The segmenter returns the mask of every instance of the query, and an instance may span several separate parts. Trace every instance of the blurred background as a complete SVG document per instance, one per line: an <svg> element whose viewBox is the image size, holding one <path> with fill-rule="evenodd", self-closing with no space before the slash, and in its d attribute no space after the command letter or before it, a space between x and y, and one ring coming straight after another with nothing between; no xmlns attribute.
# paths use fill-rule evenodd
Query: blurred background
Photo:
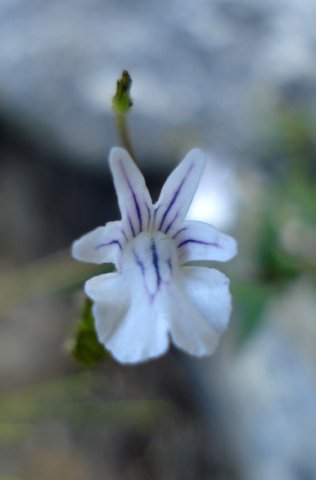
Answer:
<svg viewBox="0 0 316 480"><path fill-rule="evenodd" d="M0 0L0 480L79 480L104 478L108 480L193 480L312 480L316 478L316 130L316 3L312 0L160 0L117 1L111 0ZM208 221L238 239L240 254L232 263L216 266L231 278L234 309L230 326L214 357L198 360L173 350L164 358L136 367L119 366L97 346L90 316L80 286L97 269L71 261L69 250L72 241L85 232L119 216L107 162L109 148L120 143L110 105L116 82L125 68L133 77L132 96L135 104L128 118L134 148L154 199L168 173L191 147L200 146L208 155L208 164L188 216Z"/></svg>

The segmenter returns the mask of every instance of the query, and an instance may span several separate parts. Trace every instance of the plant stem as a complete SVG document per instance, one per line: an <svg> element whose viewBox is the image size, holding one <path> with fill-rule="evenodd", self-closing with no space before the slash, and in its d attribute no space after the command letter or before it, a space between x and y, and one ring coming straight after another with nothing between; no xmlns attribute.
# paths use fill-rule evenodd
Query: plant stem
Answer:
<svg viewBox="0 0 316 480"><path fill-rule="evenodd" d="M118 133L122 144L126 149L134 160L135 162L135 155L134 150L132 146L130 138L126 119L126 115L122 114L117 114L116 117Z"/></svg>

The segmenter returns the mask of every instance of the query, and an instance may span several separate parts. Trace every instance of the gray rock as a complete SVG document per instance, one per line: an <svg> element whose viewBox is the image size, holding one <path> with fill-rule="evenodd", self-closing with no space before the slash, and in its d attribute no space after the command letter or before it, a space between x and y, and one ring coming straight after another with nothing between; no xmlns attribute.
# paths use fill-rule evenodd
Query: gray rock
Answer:
<svg viewBox="0 0 316 480"><path fill-rule="evenodd" d="M293 80L304 93L304 85L314 85L316 75L315 58L316 36L315 30L316 4L311 0L269 0L263 3L259 0L215 0L211 2L183 0L141 1L135 2L107 0L76 0L47 2L38 0L2 0L0 7L0 115L8 117L31 131L35 140L79 161L99 161L104 158L110 146L117 142L110 101L115 83L123 68L128 68L134 80L133 95L135 102L134 114L130 118L133 137L141 156L163 157L177 150L182 152L194 145L238 151L242 150L260 121L262 108L273 107L283 87ZM310 95L315 99L316 94L314 89Z"/></svg>
<svg viewBox="0 0 316 480"><path fill-rule="evenodd" d="M267 480L273 478L280 480L304 480L316 478L316 383L312 367L299 353L295 344L282 328L268 324L263 327L248 343L230 366L226 379L226 389L227 422L230 426L231 440L236 450L240 463L243 479Z"/></svg>

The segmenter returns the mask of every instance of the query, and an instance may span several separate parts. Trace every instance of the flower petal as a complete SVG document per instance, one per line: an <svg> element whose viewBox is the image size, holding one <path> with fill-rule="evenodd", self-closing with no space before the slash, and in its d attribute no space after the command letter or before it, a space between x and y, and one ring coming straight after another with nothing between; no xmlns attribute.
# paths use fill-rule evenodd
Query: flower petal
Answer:
<svg viewBox="0 0 316 480"><path fill-rule="evenodd" d="M99 227L92 231L84 235L73 243L72 248L72 256L76 259L81 261L101 264L102 263L117 263L117 256L123 248L122 225L120 221L113 222L109 222L104 226Z"/></svg>
<svg viewBox="0 0 316 480"><path fill-rule="evenodd" d="M121 280L121 275L115 271L111 273L101 274L93 277L86 281L84 288L85 292L89 298L96 302L107 303L110 307L116 303L122 304L123 300L127 296Z"/></svg>
<svg viewBox="0 0 316 480"><path fill-rule="evenodd" d="M120 363L136 363L162 355L167 350L169 343L166 323L161 314L158 301L154 306L143 292L137 285L127 283L130 280L118 272L96 276L86 282L85 291L88 296L95 301L93 310L98 338Z"/></svg>
<svg viewBox="0 0 316 480"><path fill-rule="evenodd" d="M93 312L97 334L100 342L105 344L107 340L117 328L119 328L122 320L126 314L130 304L128 293L122 281L122 276L118 273L109 273L107 274L102 274L89 279L85 284L85 292L95 303L93 307Z"/></svg>
<svg viewBox="0 0 316 480"><path fill-rule="evenodd" d="M213 353L218 343L219 337L219 333L207 320L195 304L188 296L184 288L175 288L175 290L166 303L166 308L165 312L168 320L170 334L173 343L179 348L193 355L200 356L207 355Z"/></svg>
<svg viewBox="0 0 316 480"><path fill-rule="evenodd" d="M216 348L220 337L227 326L231 309L231 300L228 288L229 282L225 275L217 271L202 267L183 267L183 275L178 287L174 287L173 295L169 297L169 301L166 305L166 313L168 317L169 327L172 340L175 345L191 354L199 356L212 354Z"/></svg>
<svg viewBox="0 0 316 480"><path fill-rule="evenodd" d="M205 267L182 267L184 288L188 296L211 326L220 334L224 332L228 324L231 311L231 296L229 290L229 279L222 273L214 269L210 269Z"/></svg>
<svg viewBox="0 0 316 480"><path fill-rule="evenodd" d="M179 260L181 264L191 261L207 260L218 261L225 261L229 260L235 256L237 252L237 244L234 238L220 232L209 224L203 222L193 221L185 221L173 236L177 246L179 255Z"/></svg>
<svg viewBox="0 0 316 480"><path fill-rule="evenodd" d="M157 357L165 353L169 345L168 331L166 322L158 310L153 309L152 305L147 301L143 301L133 298L132 303L126 314L122 316L119 323L116 328L112 329L110 336L108 327L105 328L103 317L105 308L100 305L96 305L95 314L97 329L101 340L105 346L119 362L133 364ZM112 315L112 309L108 312Z"/></svg>
<svg viewBox="0 0 316 480"><path fill-rule="evenodd" d="M231 301L228 289L228 279L218 271L200 267L183 267L183 275L177 282L164 287L152 303L132 285L128 288L121 274L116 273L100 275L86 282L85 289L90 298L96 301L93 310L99 339L118 361L122 363L136 363L160 356L167 350L169 343L169 333L174 344L180 348L194 355L200 356L213 353L220 337L228 323L231 307Z"/></svg>
<svg viewBox="0 0 316 480"><path fill-rule="evenodd" d="M110 153L110 164L119 205L123 221L127 228L127 232L130 237L134 237L141 231L148 228L152 214L152 202L142 174L126 150L118 147L113 147Z"/></svg>
<svg viewBox="0 0 316 480"><path fill-rule="evenodd" d="M192 149L186 156L168 178L163 187L157 203L155 206L155 225L156 229L170 234L173 230L184 218L189 208L199 182L204 166L204 162L203 153L197 149Z"/></svg>

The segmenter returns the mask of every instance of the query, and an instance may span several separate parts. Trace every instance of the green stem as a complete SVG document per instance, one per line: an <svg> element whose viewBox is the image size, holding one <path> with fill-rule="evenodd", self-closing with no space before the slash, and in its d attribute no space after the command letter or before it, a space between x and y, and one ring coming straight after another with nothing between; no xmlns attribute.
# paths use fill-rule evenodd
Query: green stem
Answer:
<svg viewBox="0 0 316 480"><path fill-rule="evenodd" d="M134 150L132 146L130 138L126 119L126 115L122 114L117 114L116 117L118 131L120 139L122 144L126 149L134 160L136 159L135 155Z"/></svg>

